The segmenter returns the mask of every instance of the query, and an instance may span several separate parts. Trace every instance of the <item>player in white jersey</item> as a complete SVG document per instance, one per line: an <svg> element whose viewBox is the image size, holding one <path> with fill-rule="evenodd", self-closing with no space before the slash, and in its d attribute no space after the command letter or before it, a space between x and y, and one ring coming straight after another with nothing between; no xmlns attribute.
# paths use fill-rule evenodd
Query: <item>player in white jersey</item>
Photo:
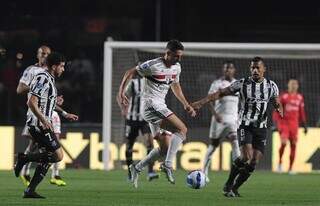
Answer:
<svg viewBox="0 0 320 206"><path fill-rule="evenodd" d="M169 182L173 184L175 183L172 166L174 157L175 157L179 147L186 138L187 128L183 122L169 109L165 103L165 98L170 88L171 88L174 94L182 104L184 108L193 118L196 114L194 110L190 105L184 96L179 82L179 78L181 70L180 61L183 54L184 46L177 40L170 40L167 44L164 57L154 59L145 62L127 71L122 80L117 98L118 103L126 105L128 104L128 99L125 94L125 89L126 85L135 74L139 73L145 80L144 92L142 98L144 107L142 113L144 118L149 124L153 137L159 142L160 148L155 148L142 160L135 165L131 164L129 168L131 172L133 185L137 188L138 184L138 176L145 166L165 156L165 161L161 165L161 169L166 175ZM169 125L174 128L173 133L164 130L164 125Z"/></svg>
<svg viewBox="0 0 320 206"><path fill-rule="evenodd" d="M208 172L211 164L211 159L214 152L219 145L222 139L227 138L231 142L232 148L232 158L233 160L240 156L239 144L237 138L237 119L238 107L239 99L237 95L229 95L231 96L226 96L214 102L210 102L210 107L212 114L209 136L211 142L207 150L205 157L203 170L206 175L206 182L209 182ZM235 70L236 70L234 64L231 62L227 62L223 64L223 77L217 80L213 81L209 90L208 94L212 94L231 85L231 84L237 80L234 78Z"/></svg>
<svg viewBox="0 0 320 206"><path fill-rule="evenodd" d="M19 83L17 87L17 94L22 95L28 93L30 89L30 85L33 79L37 74L46 70L46 60L47 56L51 53L51 49L47 46L44 45L38 48L37 55L38 63L34 65L29 66L23 73L22 77L20 78ZM21 136L27 138L29 141L28 145L25 151L25 154L29 153L35 150L37 147L30 135L27 125L26 125L23 130ZM23 182L24 185L27 186L30 184L31 177L30 176L30 171L31 163L32 162L28 163L22 168L21 172L20 177ZM56 109L58 111L66 118L72 120L77 120L78 118L76 115L67 113L57 106ZM57 101L58 103L64 100L61 96L58 96ZM28 95L29 99L30 95ZM29 113L31 112L29 109Z"/></svg>

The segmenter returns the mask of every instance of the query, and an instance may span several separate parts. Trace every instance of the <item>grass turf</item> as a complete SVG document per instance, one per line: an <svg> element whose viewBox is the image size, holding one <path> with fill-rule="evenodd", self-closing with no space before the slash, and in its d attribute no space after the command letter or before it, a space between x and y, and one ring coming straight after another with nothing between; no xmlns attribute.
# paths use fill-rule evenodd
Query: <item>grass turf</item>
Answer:
<svg viewBox="0 0 320 206"><path fill-rule="evenodd" d="M49 184L49 173L45 180L41 183L37 191L48 199L41 200L37 199L23 199L22 195L24 188L20 179L14 177L13 172L9 171L0 171L0 206L12 205L16 206L23 205L38 205L71 206L75 205L80 206L97 206L104 205L111 206L115 205L119 206L160 205L168 206L171 205L195 206L206 205L235 205L239 206L244 205L320 205L320 178L319 174L301 174L297 175L275 174L268 172L256 172L249 180L239 191L243 197L229 199L223 196L221 191L223 184L227 177L228 173L224 172L212 172L210 177L212 181L204 189L198 190L194 190L187 187L185 181L187 171L176 171L176 185L170 185L162 174L159 180L151 182L147 182L145 174L140 175L139 188L135 189L126 181L126 171L113 171L109 172L89 170L67 170L61 172L67 183L67 187L60 187Z"/></svg>

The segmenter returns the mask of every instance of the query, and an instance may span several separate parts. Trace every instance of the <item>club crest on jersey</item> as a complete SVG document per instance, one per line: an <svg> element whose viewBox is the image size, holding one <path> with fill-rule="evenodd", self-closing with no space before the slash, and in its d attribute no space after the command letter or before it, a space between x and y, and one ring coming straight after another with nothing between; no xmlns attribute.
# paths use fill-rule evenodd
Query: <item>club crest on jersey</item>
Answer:
<svg viewBox="0 0 320 206"><path fill-rule="evenodd" d="M42 89L44 86L42 83L38 82L35 87L37 89Z"/></svg>

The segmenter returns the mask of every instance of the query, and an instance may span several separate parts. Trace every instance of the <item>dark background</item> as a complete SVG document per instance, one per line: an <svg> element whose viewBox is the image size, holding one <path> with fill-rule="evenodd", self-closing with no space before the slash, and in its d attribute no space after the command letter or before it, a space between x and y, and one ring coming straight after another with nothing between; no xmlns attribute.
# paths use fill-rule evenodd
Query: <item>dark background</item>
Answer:
<svg viewBox="0 0 320 206"><path fill-rule="evenodd" d="M319 3L274 1L257 1L257 3L224 1L173 1L165 0L161 1L153 0L127 1L93 0L91 1L1 1L0 8L0 124L23 125L25 120L25 97L17 97L15 91L19 78L26 67L36 62L35 56L38 47L43 44L49 45L52 49L64 53L71 63L77 62L58 82L59 90L65 97L65 109L80 114L80 122L102 122L102 84L103 62L103 43L109 36L118 41L166 41L174 37L185 42L260 42L315 43L320 42L320 7ZM17 58L17 53L23 54L23 58ZM160 24L157 32L156 21ZM158 12L160 18L156 18Z"/></svg>

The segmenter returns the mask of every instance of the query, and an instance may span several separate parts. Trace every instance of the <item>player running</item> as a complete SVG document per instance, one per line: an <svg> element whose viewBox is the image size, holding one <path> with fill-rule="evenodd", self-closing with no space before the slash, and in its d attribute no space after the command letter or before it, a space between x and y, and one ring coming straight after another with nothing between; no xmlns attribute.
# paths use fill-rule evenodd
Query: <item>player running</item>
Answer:
<svg viewBox="0 0 320 206"><path fill-rule="evenodd" d="M304 106L304 98L302 94L298 93L299 84L296 79L290 79L288 82L288 91L281 94L280 97L280 101L284 108L284 117L281 119L278 113L273 113L273 119L277 126L278 130L280 134L281 141L281 145L279 149L279 160L278 171L281 172L283 171L282 163L282 159L285 147L288 139L290 143L290 158L289 171L288 169L289 174L295 174L292 168L295 159L296 149L296 144L298 139L298 135L299 121L300 120L304 128L304 132L306 135L308 131L307 129L306 118Z"/></svg>
<svg viewBox="0 0 320 206"><path fill-rule="evenodd" d="M239 97L236 94L223 97L219 100L210 102L210 106L212 114L209 136L211 141L206 153L205 157L203 170L206 176L206 182L211 182L208 176L208 172L211 164L211 159L214 152L219 145L222 139L227 138L231 142L232 150L232 160L234 160L240 156L239 142L238 141L236 132L237 132L237 119ZM237 80L234 77L236 68L232 62L227 62L223 64L223 76L219 79L212 82L209 92L208 91L209 95L212 94L229 86Z"/></svg>
<svg viewBox="0 0 320 206"><path fill-rule="evenodd" d="M229 177L223 189L224 195L227 197L239 197L238 189L250 176L255 169L256 165L263 155L266 144L267 128L267 114L266 112L268 103L272 102L274 106L280 114L280 116L283 116L282 106L278 97L279 93L277 85L272 81L265 78L264 75L266 68L263 59L260 57L255 57L251 60L250 67L251 76L249 77L238 80L230 85L230 86L220 90L192 104L195 109L199 109L204 105L211 101L214 101L228 95L233 95L238 92L240 93L240 103L239 120L238 137L240 137L241 153L240 157L233 161Z"/></svg>
<svg viewBox="0 0 320 206"><path fill-rule="evenodd" d="M57 53L50 53L47 58L47 69L37 74L33 79L30 85L30 90L27 104L29 108L27 115L27 125L30 133L33 139L38 145L40 152L24 154L19 152L14 169L15 176L18 177L24 165L29 162L37 162L38 164L33 177L29 185L24 192L23 198L45 198L35 192L36 188L45 176L49 168L50 164L61 161L63 157L63 151L58 140L53 132L52 119L52 114L56 105L57 91L55 84L55 78L60 76L64 72L65 60L61 54Z"/></svg>
<svg viewBox="0 0 320 206"><path fill-rule="evenodd" d="M17 94L24 95L22 94L27 94L29 91L31 82L33 79L37 74L42 72L47 69L46 64L46 60L47 56L51 53L51 49L47 46L43 45L38 49L37 53L38 63L34 65L29 66L23 73L22 77L20 78L19 83L17 87ZM37 148L37 144L35 144L29 132L28 127L26 124L22 132L21 136L28 139L29 141L28 145L25 151L25 154L35 151ZM31 180L30 173L31 162L27 163L27 165L26 163L21 172L20 177L23 182L24 185L27 186L29 185ZM78 116L73 114L70 114L66 112L61 108L58 105L55 109L62 114L65 118L71 120L69 121L74 121L78 120ZM59 101L63 101L62 97L58 96L57 100ZM55 122L53 122L53 126L56 127ZM28 97L28 99L30 95L28 93ZM58 182L62 183L61 181Z"/></svg>
<svg viewBox="0 0 320 206"><path fill-rule="evenodd" d="M122 114L126 118L125 123L125 129L126 149L125 153L126 159L126 163L128 167L128 180L132 181L131 174L129 167L133 162L132 158L133 152L133 147L136 140L139 135L139 130L146 140L147 148L147 154L149 154L154 147L153 144L153 140L148 123L144 120L141 114L143 107L142 97L144 84L145 83L143 79L139 74L132 79L130 81L127 86L125 90L126 97L130 98L129 99L129 105L119 104ZM159 178L159 174L155 173L153 169L154 164L153 162L148 165L148 174L147 178L150 182L151 180Z"/></svg>
<svg viewBox="0 0 320 206"><path fill-rule="evenodd" d="M135 165L131 164L129 168L132 175L132 183L136 189L138 186L138 176L145 166L165 156L165 161L161 165L161 170L165 173L167 178L170 183L175 184L175 179L173 173L173 160L181 144L186 138L187 128L183 122L169 109L165 103L165 98L170 88L179 101L181 102L184 108L193 118L196 114L194 110L187 101L182 91L179 81L181 67L179 62L182 58L184 47L178 40L170 40L167 44L164 57L162 57L147 61L127 71L124 76L121 83L117 99L120 104L128 105L128 99L124 92L127 84L137 73L144 77L145 81L143 96L143 112L142 110L143 117L149 124L153 138L159 142L160 148L155 148L143 159ZM172 133L164 130L164 125L168 125L174 129Z"/></svg>

